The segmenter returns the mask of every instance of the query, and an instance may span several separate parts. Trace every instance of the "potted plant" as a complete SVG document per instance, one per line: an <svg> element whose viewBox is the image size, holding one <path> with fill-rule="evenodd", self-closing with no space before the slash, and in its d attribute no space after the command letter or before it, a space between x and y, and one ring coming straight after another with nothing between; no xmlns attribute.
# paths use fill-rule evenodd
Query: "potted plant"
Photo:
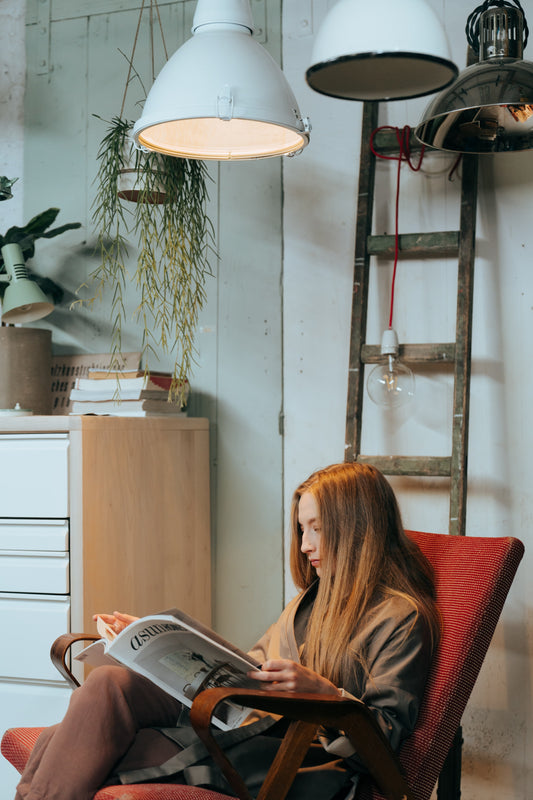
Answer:
<svg viewBox="0 0 533 800"><path fill-rule="evenodd" d="M17 407L38 414L51 414L51 331L44 329L1 324L0 331L0 408L3 414L23 413ZM3 298L8 282L1 280L2 274L7 272L1 249L6 245L17 245L16 252L25 261L33 256L35 251L35 241L40 238L53 238L68 230L79 228L81 223L68 223L51 229L59 212L58 208L51 208L34 217L23 227L13 226L4 234L0 236L0 298ZM27 270L29 276L55 304L61 300L64 291L55 282ZM10 180L0 176L0 191L9 192L14 180Z"/></svg>
<svg viewBox="0 0 533 800"><path fill-rule="evenodd" d="M93 222L96 228L100 263L91 276L94 288L93 298L81 302L93 302L109 289L112 293L112 331L111 352L118 362L121 351L121 334L126 311L124 293L127 282L134 283L139 294L135 313L143 328L142 354L145 367L149 372L149 355L159 347L164 353L174 353L174 362L171 398L183 403L182 389L190 375L195 356L194 339L199 314L206 297L206 278L210 275L209 256L213 252L214 232L207 213L207 169L204 162L142 152L136 149L131 138L133 123L118 116L110 121L98 152L97 192L93 206ZM128 274L128 239L132 239L138 249L133 275ZM131 181L125 188L121 182L125 172Z"/></svg>

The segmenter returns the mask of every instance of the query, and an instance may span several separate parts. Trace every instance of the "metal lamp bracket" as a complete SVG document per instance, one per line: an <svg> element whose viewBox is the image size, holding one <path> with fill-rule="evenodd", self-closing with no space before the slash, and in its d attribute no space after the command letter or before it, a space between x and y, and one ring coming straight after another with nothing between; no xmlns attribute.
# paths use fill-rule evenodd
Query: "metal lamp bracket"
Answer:
<svg viewBox="0 0 533 800"><path fill-rule="evenodd" d="M233 117L233 97L229 86L225 84L217 98L217 115L221 120L230 121Z"/></svg>

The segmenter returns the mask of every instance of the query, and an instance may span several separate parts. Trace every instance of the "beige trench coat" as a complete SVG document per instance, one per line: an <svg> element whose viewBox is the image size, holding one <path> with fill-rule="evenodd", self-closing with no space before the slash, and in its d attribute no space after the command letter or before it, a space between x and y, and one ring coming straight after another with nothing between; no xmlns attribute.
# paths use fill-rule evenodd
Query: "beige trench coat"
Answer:
<svg viewBox="0 0 533 800"><path fill-rule="evenodd" d="M360 698L372 709L380 726L395 750L414 727L431 659L431 645L426 625L406 600L393 596L379 605L363 627L355 632L351 643L355 652L364 652L369 676L360 669L345 677L340 687L346 695ZM338 732L324 730L308 754L288 796L288 800L330 800L335 797L353 798L362 766L348 740ZM121 774L120 778L124 784L175 776L175 782L208 786L231 795L227 784L188 724L185 710L184 717L176 729L161 729L164 734L178 743L184 749L178 755L158 767ZM231 761L243 777L253 795L257 793L280 743L273 720L254 711L241 728L216 734ZM249 653L260 662L273 658L286 658L299 662L299 653L294 626L296 613L306 593L293 600Z"/></svg>

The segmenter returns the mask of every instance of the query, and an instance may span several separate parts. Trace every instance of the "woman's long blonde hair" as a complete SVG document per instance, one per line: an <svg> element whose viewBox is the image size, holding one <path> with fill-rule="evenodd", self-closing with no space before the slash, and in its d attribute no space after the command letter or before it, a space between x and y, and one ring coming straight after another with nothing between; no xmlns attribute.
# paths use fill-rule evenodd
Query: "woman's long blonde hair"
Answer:
<svg viewBox="0 0 533 800"><path fill-rule="evenodd" d="M394 594L407 599L426 620L430 633L435 640L438 636L439 624L431 566L416 544L405 534L396 498L390 485L381 472L372 466L350 462L329 466L312 474L294 493L291 512L292 539L290 560L293 579L298 588L305 590L316 580L317 576L306 555L301 552L301 531L298 520L298 508L301 495L310 491L318 505L321 531L321 575L315 600L307 629L303 660L305 664L337 684L358 661L364 668L364 655L350 652L350 642L366 615L380 602Z"/></svg>

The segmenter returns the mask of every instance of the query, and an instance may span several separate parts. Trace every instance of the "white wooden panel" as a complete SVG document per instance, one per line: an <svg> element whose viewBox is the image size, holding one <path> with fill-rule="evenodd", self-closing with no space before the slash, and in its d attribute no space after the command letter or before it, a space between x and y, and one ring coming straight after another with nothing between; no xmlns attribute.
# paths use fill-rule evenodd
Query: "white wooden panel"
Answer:
<svg viewBox="0 0 533 800"><path fill-rule="evenodd" d="M37 680L58 680L59 674L52 664L49 655L52 642L61 634L69 631L69 619L70 603L68 598L47 597L43 595L27 596L12 596L2 593L0 597L0 627L3 632L3 642L11 642L10 646L3 646L0 652L0 678L11 678Z"/></svg>
<svg viewBox="0 0 533 800"><path fill-rule="evenodd" d="M0 435L0 517L66 517L68 513L68 437L65 433L55 435L20 435Z"/></svg>
<svg viewBox="0 0 533 800"><path fill-rule="evenodd" d="M44 551L67 552L69 547L69 529L68 520L14 520L0 521L0 551Z"/></svg>
<svg viewBox="0 0 533 800"><path fill-rule="evenodd" d="M72 691L66 687L46 685L42 686L15 682L5 682L0 679L0 734L11 727L36 727L47 726L59 722L64 715ZM19 777L18 773L6 759L0 757L0 800L12 800Z"/></svg>
<svg viewBox="0 0 533 800"><path fill-rule="evenodd" d="M216 628L245 648L253 642L279 613L282 593L281 514L282 436L278 425L282 406L281 341L282 277L282 166L297 160L270 159L247 164L210 165L210 214L217 237L216 248L219 261L213 257L215 277L208 279L208 302L203 310L198 334L199 360L191 379L195 415L210 418L215 548L214 557ZM28 218L53 204L62 209L59 221L81 220L83 228L39 245L34 261L35 270L60 282L66 297L49 318L55 348L71 352L105 352L109 347L111 329L110 292L106 293L102 304L72 313L70 302L97 264L90 210L95 191L96 153L106 127L104 122L120 112L128 64L122 53L130 54L139 14L129 0L51 0L52 20L50 27L50 74L40 76L37 55L39 32L36 24L27 25L27 75L25 123L24 213ZM281 0L253 0L252 9L258 37L278 63L281 59ZM161 11L169 53L189 37L196 0L162 5ZM132 315L139 302L133 283L128 283L126 319L122 340L125 350L139 348L143 331ZM139 33L135 64L147 89L151 83L146 19ZM144 93L136 79L128 88L124 117L138 119ZM168 369L170 358L158 351L151 368ZM245 579L250 563L262 563L260 578ZM37 0L28 0L29 22L35 21ZM135 246L130 241L130 263L136 257ZM254 519L254 536L250 537L250 519ZM80 296L89 297L91 292L82 290Z"/></svg>
<svg viewBox="0 0 533 800"><path fill-rule="evenodd" d="M22 552L17 554L10 552L0 552L0 589L5 592L29 592L57 594L67 594L69 590L69 554L36 553Z"/></svg>

